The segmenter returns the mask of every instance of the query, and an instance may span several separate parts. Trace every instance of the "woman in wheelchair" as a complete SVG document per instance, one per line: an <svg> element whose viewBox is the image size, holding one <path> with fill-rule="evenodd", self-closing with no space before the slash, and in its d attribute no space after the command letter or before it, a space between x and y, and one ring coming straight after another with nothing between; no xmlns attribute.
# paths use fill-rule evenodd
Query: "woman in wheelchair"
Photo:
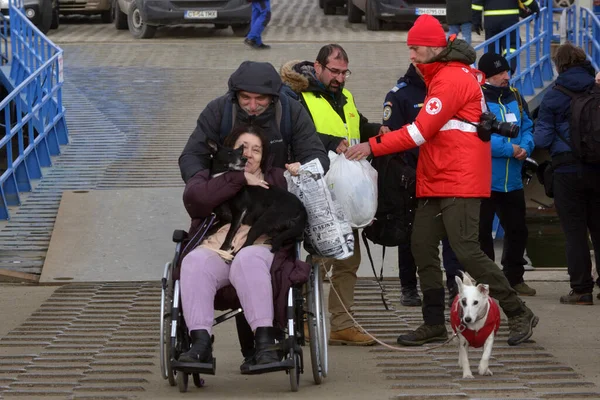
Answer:
<svg viewBox="0 0 600 400"><path fill-rule="evenodd" d="M179 362L200 363L213 363L211 329L213 325L215 298L219 290L231 284L235 289L246 319L254 333L255 353L252 364L263 365L281 362L281 357L275 346L280 330L274 327L274 319L282 328L286 322L285 309L287 302L287 292L292 285L307 281L311 266L296 259L293 242L273 254L266 235L261 236L252 245L239 249L245 241L249 227L242 225L232 241L233 254L220 249L231 224L226 224L204 239L200 245L184 256L181 265L180 281L183 312L192 342L191 348L179 357ZM224 141L224 147L237 149L243 146L243 155L247 160L244 171L229 171L213 177L208 169L201 171L188 181L183 196L186 209L192 218L191 237L201 221L212 213L218 206L232 198L246 185L268 188L275 185L288 190L283 169L268 166L268 141L258 127L242 126L235 129ZM296 171L300 163L287 166L291 170Z"/></svg>

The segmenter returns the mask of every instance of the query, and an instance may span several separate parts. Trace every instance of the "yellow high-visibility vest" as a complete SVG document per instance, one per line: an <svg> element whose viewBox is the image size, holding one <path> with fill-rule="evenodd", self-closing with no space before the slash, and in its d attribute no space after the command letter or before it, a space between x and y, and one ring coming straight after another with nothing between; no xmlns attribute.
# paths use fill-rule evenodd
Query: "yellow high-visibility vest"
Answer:
<svg viewBox="0 0 600 400"><path fill-rule="evenodd" d="M346 138L351 145L360 143L360 117L352 96L348 90L343 89L342 94L346 97L347 101L343 108L346 124L327 100L321 96L317 96L311 92L303 92L302 95L308 108L314 123L317 132L334 136Z"/></svg>

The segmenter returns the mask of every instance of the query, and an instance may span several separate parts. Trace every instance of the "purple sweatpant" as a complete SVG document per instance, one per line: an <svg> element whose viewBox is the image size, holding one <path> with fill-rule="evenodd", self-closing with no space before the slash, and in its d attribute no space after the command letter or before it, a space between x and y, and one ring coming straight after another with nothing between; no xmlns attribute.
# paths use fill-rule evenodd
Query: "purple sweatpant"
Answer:
<svg viewBox="0 0 600 400"><path fill-rule="evenodd" d="M180 280L182 305L186 323L190 331L204 329L211 333L214 316L214 300L217 290L230 284L235 288L246 318L253 331L260 327L273 327L274 309L270 270L274 255L266 246L253 245L242 249L237 254L231 264L227 264L216 252L206 248L198 247L188 254L182 261Z"/></svg>

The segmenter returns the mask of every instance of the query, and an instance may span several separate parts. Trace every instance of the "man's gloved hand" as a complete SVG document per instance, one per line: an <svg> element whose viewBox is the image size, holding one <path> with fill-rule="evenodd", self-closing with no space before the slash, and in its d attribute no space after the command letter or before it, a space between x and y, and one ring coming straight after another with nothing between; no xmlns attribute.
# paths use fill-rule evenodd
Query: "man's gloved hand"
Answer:
<svg viewBox="0 0 600 400"><path fill-rule="evenodd" d="M538 2L534 0L528 7L529 7L532 12L536 14L536 16L539 15L540 10Z"/></svg>
<svg viewBox="0 0 600 400"><path fill-rule="evenodd" d="M482 27L481 23L474 23L472 29L477 35L481 35L482 31Z"/></svg>

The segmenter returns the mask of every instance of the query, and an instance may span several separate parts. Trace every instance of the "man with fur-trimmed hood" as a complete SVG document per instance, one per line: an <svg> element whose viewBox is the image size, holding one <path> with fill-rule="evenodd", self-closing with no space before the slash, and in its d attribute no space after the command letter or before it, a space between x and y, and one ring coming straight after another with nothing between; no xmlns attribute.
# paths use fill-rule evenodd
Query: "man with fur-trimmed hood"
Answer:
<svg viewBox="0 0 600 400"><path fill-rule="evenodd" d="M345 87L345 82L351 73L348 67L348 56L343 48L336 44L330 44L321 48L315 62L305 61L290 61L283 66L280 72L287 94L298 99L308 111L312 118L319 136L327 151L331 150L339 154L344 152L352 145L363 142L376 135L390 130L379 124L371 123L358 112L352 94ZM356 273L360 264L360 246L356 245L353 256L345 260L324 259L327 269L332 268L332 282L343 301L341 302L332 290L329 297L329 311L331 315L331 333L329 341L330 345L371 345L375 343L370 337L356 328L351 318L344 310L344 305L349 311L354 303L354 290L357 278ZM358 232L354 231L354 242L359 243Z"/></svg>

